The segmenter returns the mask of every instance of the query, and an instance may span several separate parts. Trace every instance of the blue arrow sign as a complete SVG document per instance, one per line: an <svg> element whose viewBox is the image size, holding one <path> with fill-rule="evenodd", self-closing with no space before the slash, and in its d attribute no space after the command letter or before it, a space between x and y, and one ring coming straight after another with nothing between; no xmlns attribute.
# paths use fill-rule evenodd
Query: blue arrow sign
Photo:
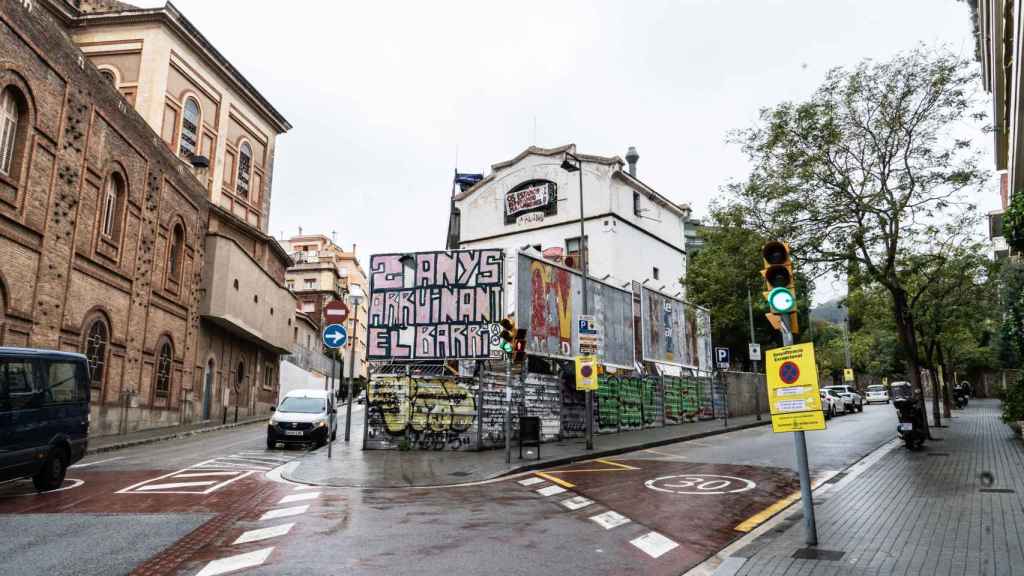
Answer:
<svg viewBox="0 0 1024 576"><path fill-rule="evenodd" d="M348 338L346 327L340 324L330 324L324 328L322 338L324 345L329 348L335 349L343 347L346 343Z"/></svg>

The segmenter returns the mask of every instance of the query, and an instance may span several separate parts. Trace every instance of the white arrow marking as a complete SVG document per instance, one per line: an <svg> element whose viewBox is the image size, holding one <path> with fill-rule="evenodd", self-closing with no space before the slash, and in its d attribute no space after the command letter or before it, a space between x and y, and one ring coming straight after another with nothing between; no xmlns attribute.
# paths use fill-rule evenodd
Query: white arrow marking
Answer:
<svg viewBox="0 0 1024 576"><path fill-rule="evenodd" d="M251 552L228 557L209 562L196 576L215 576L229 572L261 565L267 560L273 550L273 546Z"/></svg>

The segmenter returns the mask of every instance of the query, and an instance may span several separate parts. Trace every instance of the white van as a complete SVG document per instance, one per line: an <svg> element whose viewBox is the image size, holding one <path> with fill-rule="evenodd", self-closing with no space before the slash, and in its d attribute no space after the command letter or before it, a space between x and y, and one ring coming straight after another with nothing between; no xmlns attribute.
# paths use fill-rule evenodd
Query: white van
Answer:
<svg viewBox="0 0 1024 576"><path fill-rule="evenodd" d="M336 407L330 393L324 390L291 390L274 410L274 414L268 422L267 449L273 449L279 444L312 444L318 447L326 444L329 439L333 440L336 436Z"/></svg>

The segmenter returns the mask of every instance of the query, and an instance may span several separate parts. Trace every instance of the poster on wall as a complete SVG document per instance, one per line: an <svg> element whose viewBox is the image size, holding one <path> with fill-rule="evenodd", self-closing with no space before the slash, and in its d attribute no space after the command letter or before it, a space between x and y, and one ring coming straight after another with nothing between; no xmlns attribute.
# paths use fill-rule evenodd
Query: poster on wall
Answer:
<svg viewBox="0 0 1024 576"><path fill-rule="evenodd" d="M517 289L516 302L517 326L527 329L527 354L570 360L580 353L579 320L582 313L582 276L571 269L519 253L517 265ZM589 314L600 329L601 351L599 361L603 364L629 369L634 368L635 356L631 292L590 278L588 285L589 297Z"/></svg>
<svg viewBox="0 0 1024 576"><path fill-rule="evenodd" d="M710 332L710 316L707 310L644 287L641 291L642 358L646 361L664 363L703 371L711 369L712 359Z"/></svg>
<svg viewBox="0 0 1024 576"><path fill-rule="evenodd" d="M506 224L522 224L543 222L545 216L554 216L557 212L557 185L553 182L545 180L530 180L514 187L504 194L504 212Z"/></svg>
<svg viewBox="0 0 1024 576"><path fill-rule="evenodd" d="M504 253L499 249L487 249L372 255L370 261L370 287L367 344L368 360L402 361L407 360L486 359L497 354L503 305Z"/></svg>

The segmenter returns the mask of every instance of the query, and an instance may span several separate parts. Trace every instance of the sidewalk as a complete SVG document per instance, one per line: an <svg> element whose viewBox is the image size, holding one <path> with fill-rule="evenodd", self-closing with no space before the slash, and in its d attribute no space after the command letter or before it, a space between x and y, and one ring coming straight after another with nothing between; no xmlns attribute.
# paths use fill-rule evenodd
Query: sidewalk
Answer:
<svg viewBox="0 0 1024 576"><path fill-rule="evenodd" d="M714 575L789 576L813 574L842 575L935 575L980 576L1024 574L1024 444L1000 421L998 400L972 400L966 411L955 411L948 428L933 429L933 435L943 440L926 442L924 451L910 452L900 445L858 476L839 482L815 499L819 558L828 551L842 552L841 559L794 559L797 550L805 548L802 515L799 504L789 509L791 516L728 558ZM981 474L990 472L995 481L987 484Z"/></svg>
<svg viewBox="0 0 1024 576"><path fill-rule="evenodd" d="M300 483L344 487L418 487L452 485L486 480L505 475L593 458L607 457L627 452L769 424L771 419L764 414L760 422L753 416L730 418L726 427L721 419L604 435L594 435L594 450L586 451L584 438L575 438L541 445L541 459L537 460L532 448L524 450L524 458L520 460L518 446L513 443L511 464L505 464L505 450L467 451L430 451L362 450L362 414L354 419L350 446L342 441L344 422L339 423L338 441L333 445L333 457L328 459L325 447L310 453L297 461L297 466L286 468L282 475L285 479Z"/></svg>
<svg viewBox="0 0 1024 576"><path fill-rule="evenodd" d="M182 426L163 427L138 431L125 434L109 435L89 438L87 454L95 454L112 451L138 445L146 444L241 426L258 422L265 422L269 416L264 416L241 418L237 423L231 422L222 425L215 421L208 421Z"/></svg>

